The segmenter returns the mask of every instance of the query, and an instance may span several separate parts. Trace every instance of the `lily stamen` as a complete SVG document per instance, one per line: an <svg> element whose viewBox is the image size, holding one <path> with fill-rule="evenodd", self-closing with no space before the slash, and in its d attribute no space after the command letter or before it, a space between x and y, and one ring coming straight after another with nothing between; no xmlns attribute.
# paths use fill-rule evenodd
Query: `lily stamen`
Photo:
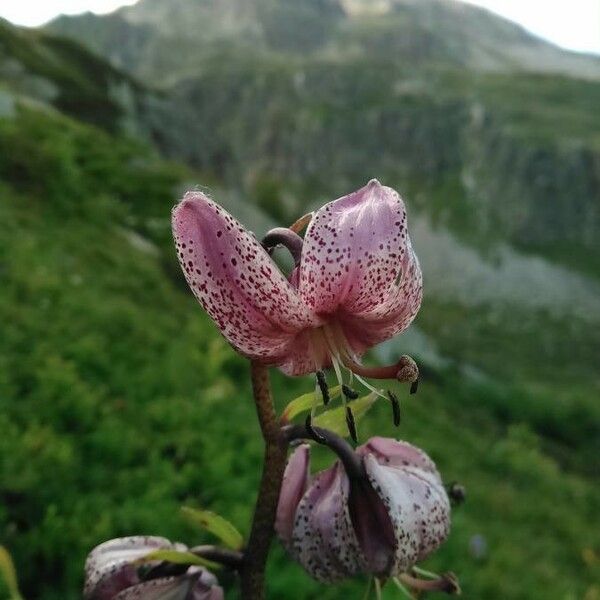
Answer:
<svg viewBox="0 0 600 600"><path fill-rule="evenodd" d="M350 400L355 400L359 397L359 393L348 385L346 384L342 384L342 392L345 397Z"/></svg>
<svg viewBox="0 0 600 600"><path fill-rule="evenodd" d="M329 388L326 379L325 373L321 370L316 372L316 378L318 387L321 393L324 405L327 406L330 400Z"/></svg>
<svg viewBox="0 0 600 600"><path fill-rule="evenodd" d="M372 392L376 394L378 396L384 399L388 399L387 398L383 393L383 391L378 389L373 386L367 381L358 375L354 374L356 375L356 379L363 385Z"/></svg>
<svg viewBox="0 0 600 600"><path fill-rule="evenodd" d="M393 423L397 428L400 424L401 420L400 403L398 397L391 390L387 390L387 395L390 401L392 406L393 416Z"/></svg>
<svg viewBox="0 0 600 600"><path fill-rule="evenodd" d="M356 423L350 406L346 406L346 422L351 439L356 443L358 443L358 439L357 432Z"/></svg>

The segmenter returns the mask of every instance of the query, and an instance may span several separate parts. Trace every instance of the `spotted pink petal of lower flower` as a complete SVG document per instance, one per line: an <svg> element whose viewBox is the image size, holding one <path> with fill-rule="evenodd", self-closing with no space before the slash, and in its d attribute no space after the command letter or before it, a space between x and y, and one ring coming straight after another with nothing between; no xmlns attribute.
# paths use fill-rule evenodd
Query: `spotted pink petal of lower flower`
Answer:
<svg viewBox="0 0 600 600"><path fill-rule="evenodd" d="M237 350L249 358L275 364L282 362L292 347L296 334L304 328L317 325L321 322L303 302L297 292L280 271L253 235L227 212L200 192L189 192L173 211L172 226L180 262L192 291L224 335Z"/></svg>
<svg viewBox="0 0 600 600"><path fill-rule="evenodd" d="M225 600L222 588L216 585L216 579L204 569L190 569L185 575L160 578L144 582L129 588L116 595L112 600Z"/></svg>
<svg viewBox="0 0 600 600"><path fill-rule="evenodd" d="M296 512L291 553L313 577L322 582L334 582L356 574L364 570L364 561L353 526L348 505L349 480L342 466L339 462L332 467L320 473L313 479L301 501Z"/></svg>
<svg viewBox="0 0 600 600"><path fill-rule="evenodd" d="M349 315L359 314L371 311L388 302L390 296L395 290L395 283L401 272L408 237L405 207L398 193L391 188L383 186L376 180L372 180L363 188L326 205L317 212L307 229L300 267L299 290L305 301L320 315L341 311Z"/></svg>
<svg viewBox="0 0 600 600"><path fill-rule="evenodd" d="M381 465L400 468L409 467L436 474L439 480L439 474L433 460L421 449L407 442L376 436L369 439L368 442L357 448L356 452L361 456L372 454Z"/></svg>
<svg viewBox="0 0 600 600"><path fill-rule="evenodd" d="M363 458L368 479L385 506L396 536L395 557L391 574L398 574L404 572L418 562L424 559L444 542L450 531L450 507L449 500L438 473L420 468L421 457L416 463L399 466L390 466L372 454L366 454Z"/></svg>
<svg viewBox="0 0 600 600"><path fill-rule="evenodd" d="M291 455L285 470L276 515L275 530L285 545L289 547L291 543L296 511L298 505L307 489L310 475L310 446L302 443Z"/></svg>

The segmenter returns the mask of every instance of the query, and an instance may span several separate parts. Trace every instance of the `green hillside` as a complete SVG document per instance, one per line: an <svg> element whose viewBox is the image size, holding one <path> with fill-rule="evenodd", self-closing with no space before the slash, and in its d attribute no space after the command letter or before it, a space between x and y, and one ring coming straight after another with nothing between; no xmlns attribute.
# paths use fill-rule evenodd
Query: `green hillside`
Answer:
<svg viewBox="0 0 600 600"><path fill-rule="evenodd" d="M389 406L379 404L359 426L361 441L373 434L396 435L422 446L434 458L447 481L458 480L467 485L468 502L455 509L451 539L425 566L458 573L466 599L506 600L598 598L600 573L598 459L600 448L599 309L597 299L598 116L590 110L599 96L596 83L550 77L450 75L444 69L428 73L424 94L417 78L396 78L398 66L371 62L334 65L321 58L310 64L270 56L258 65L233 53L177 90L173 99L180 112L161 123L160 147L193 165L185 167L159 158L156 151L124 135L105 86L94 87L95 102L106 102L107 121L95 121L55 101L49 102L0 73L0 541L14 556L25 599L74 600L80 597L84 557L92 546L110 537L139 533L158 534L195 544L210 538L181 519L180 505L197 505L219 511L247 533L262 452L250 397L247 364L227 346L186 288L170 244L169 210L185 186L204 185L233 212L249 214L258 236L267 219L292 219L313 204L346 192L374 176L399 187L407 197L415 244L423 261L427 298L412 330L371 358L409 351L418 359L424 378L416 397L398 387L404 414L400 431L393 430ZM327 588L314 583L276 547L270 566L269 597L295 600L361 598L365 581ZM3 59L21 64L20 72L52 79L62 98L74 79L35 66L36 35L5 26ZM273 373L278 406L313 387L309 378L288 379ZM71 73L85 52L76 44L55 40ZM434 257L444 254L462 280L438 279ZM497 200L500 189L513 213L527 199L521 219L505 218ZM179 135L185 123L201 142L192 147ZM228 598L237 598L235 582L222 574ZM472 536L483 536L486 551L474 552ZM93 72L113 72L103 62ZM538 104L520 101L535 93ZM496 255L498 241L510 249ZM399 597L387 588L385 600ZM318 465L331 459L321 452Z"/></svg>

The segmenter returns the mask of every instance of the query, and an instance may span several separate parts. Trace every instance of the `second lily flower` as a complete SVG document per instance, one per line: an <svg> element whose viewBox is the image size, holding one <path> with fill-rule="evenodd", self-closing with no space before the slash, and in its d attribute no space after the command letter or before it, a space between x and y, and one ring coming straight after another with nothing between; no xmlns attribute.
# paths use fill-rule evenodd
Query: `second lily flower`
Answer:
<svg viewBox="0 0 600 600"><path fill-rule="evenodd" d="M450 532L450 503L435 464L424 452L408 443L376 436L355 451L362 472L348 472L340 460L330 468L310 478L309 445L303 444L291 455L285 474L277 511L276 530L290 553L314 577L323 582L332 582L361 573L366 573L385 578L405 573L439 547Z"/></svg>

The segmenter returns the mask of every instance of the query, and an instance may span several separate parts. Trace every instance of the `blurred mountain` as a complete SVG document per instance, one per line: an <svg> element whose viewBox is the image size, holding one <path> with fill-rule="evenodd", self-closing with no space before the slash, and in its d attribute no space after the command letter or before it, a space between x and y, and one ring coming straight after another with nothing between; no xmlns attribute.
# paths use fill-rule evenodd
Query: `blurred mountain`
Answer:
<svg viewBox="0 0 600 600"><path fill-rule="evenodd" d="M53 108L73 118L99 127L111 133L122 133L142 139L151 140L158 134L154 123L161 120L161 113L167 109L168 100L162 94L149 90L123 71L111 65L76 41L41 30L29 30L15 27L0 18L0 110L8 111L18 101L33 103L40 107Z"/></svg>
<svg viewBox="0 0 600 600"><path fill-rule="evenodd" d="M160 147L166 154L212 172L263 204L280 187L295 188L296 206L305 202L307 186L330 192L355 186L375 175L410 193L420 208L468 242L480 247L505 240L521 249L545 255L586 273L600 272L600 80L600 58L563 51L488 11L452 0L303 0L174 0L145 0L107 16L60 17L49 28L79 38L116 63L142 78L149 85L163 86L175 106L160 122Z"/></svg>
<svg viewBox="0 0 600 600"><path fill-rule="evenodd" d="M413 68L427 64L446 65L487 72L547 72L592 79L600 79L600 58L565 51L526 32L523 28L483 9L452 0L141 0L136 5L123 8L108 16L85 15L59 17L48 26L51 30L81 40L116 64L144 78L163 84L194 73L201 53L212 47L244 48L248 50L297 54L316 54L342 58L379 57L390 58Z"/></svg>

